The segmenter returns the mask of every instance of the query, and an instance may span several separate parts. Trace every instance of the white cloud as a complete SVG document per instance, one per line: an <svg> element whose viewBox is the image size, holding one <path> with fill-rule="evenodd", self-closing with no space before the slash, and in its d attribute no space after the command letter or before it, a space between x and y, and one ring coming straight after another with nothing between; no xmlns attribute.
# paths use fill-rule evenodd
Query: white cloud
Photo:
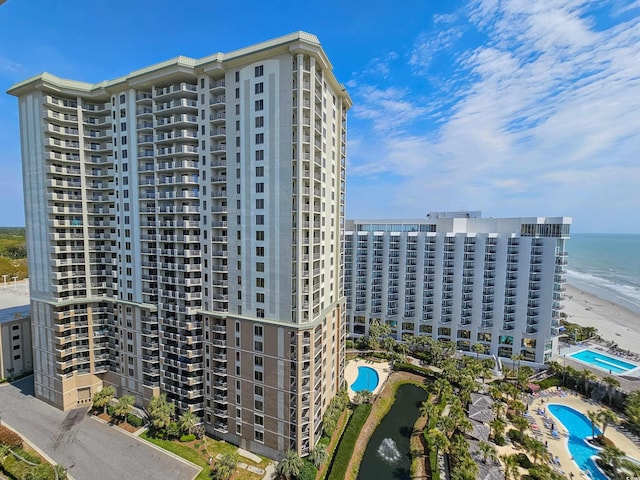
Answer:
<svg viewBox="0 0 640 480"><path fill-rule="evenodd" d="M592 212L601 209L600 202L607 202L635 217L639 198L640 170L636 165L640 142L640 18L632 18L602 29L589 14L587 0L547 0L543 2L478 0L464 11L472 25L488 39L481 44L457 51L447 59L456 69L440 93L450 93L451 108L443 112L438 129L424 133L417 132L415 122L433 113L435 104L445 105L447 100L434 98L430 105L415 97L410 90L366 87L356 94L364 104L355 108L355 115L371 120L377 132L391 127L393 134L377 138L367 149L378 153L377 157L360 156L362 143L350 152L354 166L349 175L389 174L405 178L390 195L387 215L393 216L399 207L418 215L430 208L489 208L493 215L573 214L587 221ZM408 64L420 73L428 69L436 54L452 49L463 31L443 19L435 25L441 31L418 36ZM355 205L349 209L362 216L367 207ZM381 113L402 118L381 120ZM625 197L610 198L623 192Z"/></svg>

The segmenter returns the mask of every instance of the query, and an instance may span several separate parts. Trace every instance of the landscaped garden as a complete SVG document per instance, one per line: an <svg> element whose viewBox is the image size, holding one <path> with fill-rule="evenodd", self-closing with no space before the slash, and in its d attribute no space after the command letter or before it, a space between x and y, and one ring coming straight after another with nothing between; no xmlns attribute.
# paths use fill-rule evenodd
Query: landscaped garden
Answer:
<svg viewBox="0 0 640 480"><path fill-rule="evenodd" d="M39 480L62 480L67 478L66 471L61 465L51 465L36 452L23 442L23 440L17 433L0 424L0 473L11 479L20 480L26 479Z"/></svg>

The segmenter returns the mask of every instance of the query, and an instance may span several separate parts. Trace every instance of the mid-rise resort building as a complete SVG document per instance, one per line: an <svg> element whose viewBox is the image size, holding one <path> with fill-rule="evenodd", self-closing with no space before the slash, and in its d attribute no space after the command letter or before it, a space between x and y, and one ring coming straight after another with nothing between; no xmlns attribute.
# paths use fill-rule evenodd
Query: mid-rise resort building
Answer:
<svg viewBox="0 0 640 480"><path fill-rule="evenodd" d="M565 242L569 237L571 219L566 217L502 218L481 218L479 212L434 212L419 220L350 220L346 222L345 243L345 289L348 331L354 337L366 335L372 321L380 321L391 326L393 336L399 340L405 335L426 335L454 342L458 350L469 351L474 343L484 344L486 353L505 358L521 354L526 361L541 363L549 359L557 346L567 261Z"/></svg>
<svg viewBox="0 0 640 480"><path fill-rule="evenodd" d="M36 397L65 410L86 404L103 385L114 385L118 395L133 394L140 406L162 391L177 405L179 412L192 411L200 415L208 432L252 451L274 457L291 448L304 456L320 437L324 409L344 381L345 306L342 294L341 245L343 240L346 149L346 115L352 101L334 77L331 64L315 36L299 32L227 53L217 53L198 60L181 56L114 79L95 84L63 79L44 73L14 85L10 91L19 101L30 278Z"/></svg>

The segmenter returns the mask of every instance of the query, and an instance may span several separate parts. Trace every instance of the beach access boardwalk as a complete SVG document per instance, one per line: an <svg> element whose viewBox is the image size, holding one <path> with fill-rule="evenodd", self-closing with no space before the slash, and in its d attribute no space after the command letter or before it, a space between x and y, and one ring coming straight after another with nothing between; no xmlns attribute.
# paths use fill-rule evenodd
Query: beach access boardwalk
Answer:
<svg viewBox="0 0 640 480"><path fill-rule="evenodd" d="M12 428L53 461L64 466L75 480L88 480L98 478L102 480L144 479L165 480L192 480L201 470L187 462L183 461L144 441L86 415L86 408L64 412L36 398L33 393L33 375L9 384L0 385L0 418L2 423Z"/></svg>

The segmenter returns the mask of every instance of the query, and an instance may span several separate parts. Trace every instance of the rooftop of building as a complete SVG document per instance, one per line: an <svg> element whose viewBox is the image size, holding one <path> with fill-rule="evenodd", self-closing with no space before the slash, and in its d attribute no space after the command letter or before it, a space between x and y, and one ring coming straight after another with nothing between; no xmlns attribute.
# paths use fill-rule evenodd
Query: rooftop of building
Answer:
<svg viewBox="0 0 640 480"><path fill-rule="evenodd" d="M7 282L6 285L0 284L0 323L10 321L15 319L17 314L21 317L30 315L30 301L28 284L28 280L24 280L19 282Z"/></svg>
<svg viewBox="0 0 640 480"><path fill-rule="evenodd" d="M224 62L231 65L240 64L245 61L257 61L262 55L289 52L300 52L314 56L326 71L332 72L332 66L317 37L307 32L299 31L225 53L218 52L199 59L183 56L179 56L132 72L128 74L114 79L93 83L60 78L47 72L36 75L13 85L7 92L18 97L34 90L42 90L99 97L103 97L124 88L147 88L154 84L160 76L174 76L178 78L196 69L202 72L219 69ZM331 72L328 79L351 106L351 100L343 85L338 83Z"/></svg>

